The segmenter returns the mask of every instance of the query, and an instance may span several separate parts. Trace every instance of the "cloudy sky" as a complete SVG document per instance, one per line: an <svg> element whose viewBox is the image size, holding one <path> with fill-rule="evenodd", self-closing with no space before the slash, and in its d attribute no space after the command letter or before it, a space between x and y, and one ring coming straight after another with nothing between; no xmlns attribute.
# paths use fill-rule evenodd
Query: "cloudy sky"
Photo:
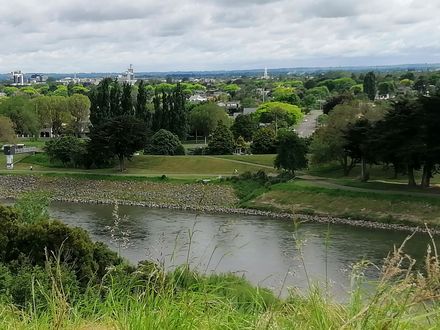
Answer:
<svg viewBox="0 0 440 330"><path fill-rule="evenodd" d="M320 66L371 65L413 63L440 63L440 0L204 0L0 0L0 73L22 68L26 72L84 72L123 71L129 63L133 63L137 71L201 70Z"/></svg>

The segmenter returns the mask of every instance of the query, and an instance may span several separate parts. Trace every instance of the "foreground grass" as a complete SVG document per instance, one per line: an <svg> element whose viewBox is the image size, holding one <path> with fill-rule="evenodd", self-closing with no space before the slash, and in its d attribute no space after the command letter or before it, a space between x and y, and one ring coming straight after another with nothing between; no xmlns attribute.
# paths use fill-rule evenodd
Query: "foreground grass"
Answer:
<svg viewBox="0 0 440 330"><path fill-rule="evenodd" d="M440 227L440 198L436 197L384 193L349 191L335 188L319 187L308 181L296 180L294 181L271 186L269 190L263 191L253 199L247 201L243 204L247 207L297 213L328 215L346 218L352 218L389 223L401 223L422 226L426 223L434 227Z"/></svg>
<svg viewBox="0 0 440 330"><path fill-rule="evenodd" d="M251 286L245 279L230 275L200 275L183 266L166 275L159 269L133 277L124 277L116 269L110 270L101 286L88 288L85 293L74 296L70 295L57 278L56 272L50 273L53 285L42 294L46 301L18 308L4 299L0 302L0 324L3 329L437 329L440 325L440 307L436 299L440 274L438 259L427 255L425 275L416 275L411 268L403 268L401 264L412 264L400 247L395 250L385 262L381 278L366 296L363 290L363 271L365 264L358 264L355 268L352 279L353 286L347 304L337 304L323 292L312 286L308 294L304 296L293 293L284 301L267 290ZM40 290L36 282L35 291Z"/></svg>

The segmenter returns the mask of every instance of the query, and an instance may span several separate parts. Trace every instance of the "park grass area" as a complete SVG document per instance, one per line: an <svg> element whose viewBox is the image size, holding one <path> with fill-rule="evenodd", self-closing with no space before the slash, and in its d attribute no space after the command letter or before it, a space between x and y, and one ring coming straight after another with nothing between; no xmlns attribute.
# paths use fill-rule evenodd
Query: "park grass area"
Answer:
<svg viewBox="0 0 440 330"><path fill-rule="evenodd" d="M440 228L440 199L437 195L430 196L411 194L404 194L375 192L353 191L329 187L316 186L313 182L299 180L273 185L267 191L244 203L245 207L277 211L307 214L325 215L386 223L395 223L422 226L426 223L431 227Z"/></svg>
<svg viewBox="0 0 440 330"><path fill-rule="evenodd" d="M126 161L127 170L122 174L127 175L151 175L156 176L160 175L175 176L186 176L196 178L202 176L215 176L222 175L227 176L248 171L254 172L262 169L267 170L267 168L256 163L241 163L215 157L199 156L166 156L141 155L133 157L131 161ZM119 171L115 168L86 170L82 169L68 168L62 167L61 163L54 163L50 162L46 154L42 153L27 157L17 164L16 168L19 170L27 170L32 165L34 171L50 171L105 174L117 174Z"/></svg>
<svg viewBox="0 0 440 330"><path fill-rule="evenodd" d="M274 154L265 154L261 155L224 155L216 156L214 157L219 158L237 161L249 163L261 165L268 166L273 168L276 155Z"/></svg>

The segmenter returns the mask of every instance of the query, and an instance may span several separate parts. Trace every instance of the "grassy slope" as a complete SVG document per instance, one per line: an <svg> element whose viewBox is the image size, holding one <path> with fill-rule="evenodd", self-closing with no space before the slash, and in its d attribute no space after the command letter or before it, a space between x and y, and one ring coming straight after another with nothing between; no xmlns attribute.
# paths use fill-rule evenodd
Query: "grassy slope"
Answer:
<svg viewBox="0 0 440 330"><path fill-rule="evenodd" d="M259 165L257 160L248 164L232 161L225 159L201 156L161 156L141 155L135 157L126 163L128 170L123 174L142 175L184 175L196 177L202 175L233 175L235 169L240 173L247 171L257 171L261 169L267 170L267 168ZM16 167L18 169L27 170L32 163L35 171L52 171L67 172L98 173L106 174L113 173L117 173L116 169L83 170L62 168L59 164L51 164L43 153L28 157L20 162Z"/></svg>
<svg viewBox="0 0 440 330"><path fill-rule="evenodd" d="M437 228L440 224L440 198L434 195L433 197L387 193L365 192L349 191L328 187L319 187L308 181L298 180L272 186L270 190L243 204L248 207L312 214L321 214L392 223L410 223L422 226L425 222Z"/></svg>

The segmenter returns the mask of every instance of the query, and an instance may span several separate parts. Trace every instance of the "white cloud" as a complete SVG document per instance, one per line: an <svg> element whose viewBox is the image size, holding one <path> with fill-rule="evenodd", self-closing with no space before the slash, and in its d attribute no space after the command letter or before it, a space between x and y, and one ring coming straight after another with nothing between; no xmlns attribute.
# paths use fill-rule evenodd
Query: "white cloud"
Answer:
<svg viewBox="0 0 440 330"><path fill-rule="evenodd" d="M122 71L129 62L135 64L136 69L144 71L230 69L262 67L277 67L386 64L425 62L440 62L440 3L436 0L415 1L411 0L372 0L368 1L338 0L168 0L161 1L149 0L124 1L120 0L78 0L74 2L65 0L0 0L0 72L7 72L19 68L27 72Z"/></svg>

